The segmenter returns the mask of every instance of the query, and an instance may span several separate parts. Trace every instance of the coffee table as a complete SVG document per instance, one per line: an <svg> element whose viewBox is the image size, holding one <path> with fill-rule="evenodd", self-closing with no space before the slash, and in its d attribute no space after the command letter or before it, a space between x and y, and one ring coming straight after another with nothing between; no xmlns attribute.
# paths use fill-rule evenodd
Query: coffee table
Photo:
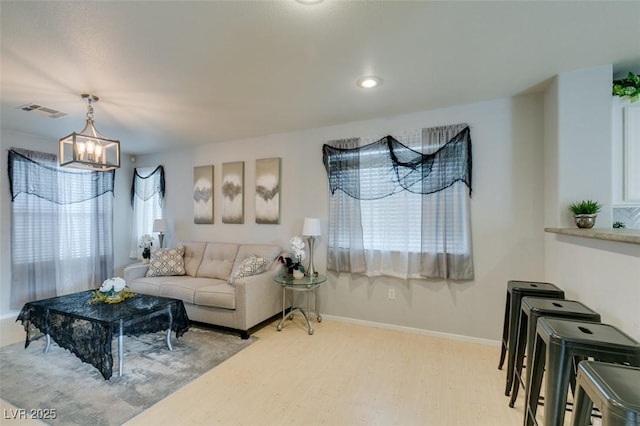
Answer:
<svg viewBox="0 0 640 426"><path fill-rule="evenodd" d="M111 379L113 367L112 342L114 337L118 336L118 350L119 376L123 375L123 357L124 335L132 336L167 330L166 341L169 350L172 350L171 341L171 331L175 331L177 339L189 329L189 322L183 302L177 299L138 294L117 304L96 303L91 305L92 291L86 291L27 303L26 302L16 320L21 321L26 332L25 348L29 346L30 342L45 335L46 339L45 354L49 349L51 338L60 346L69 350L84 362L91 364L97 368L106 380Z"/></svg>

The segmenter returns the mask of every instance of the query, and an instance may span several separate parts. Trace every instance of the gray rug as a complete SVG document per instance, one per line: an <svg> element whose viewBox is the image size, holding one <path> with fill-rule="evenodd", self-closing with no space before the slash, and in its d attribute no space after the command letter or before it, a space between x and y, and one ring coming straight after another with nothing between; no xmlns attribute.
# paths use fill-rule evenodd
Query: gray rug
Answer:
<svg viewBox="0 0 640 426"><path fill-rule="evenodd" d="M120 425L182 387L255 341L255 336L243 341L238 335L192 327L179 339L172 338L173 352L166 348L165 333L149 334L137 337L125 337L124 376L117 377L117 345L114 339L114 376L107 382L96 368L79 360L76 356L52 342L49 353L43 354L44 339L35 340L26 350L23 343L0 348L0 397L14 405L27 411L39 409L55 409L56 418L44 422L56 425Z"/></svg>

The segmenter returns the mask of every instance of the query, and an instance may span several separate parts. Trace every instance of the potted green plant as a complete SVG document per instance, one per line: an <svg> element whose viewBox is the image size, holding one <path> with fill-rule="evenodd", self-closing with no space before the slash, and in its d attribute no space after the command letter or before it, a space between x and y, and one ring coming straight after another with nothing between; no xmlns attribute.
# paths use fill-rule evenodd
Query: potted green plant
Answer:
<svg viewBox="0 0 640 426"><path fill-rule="evenodd" d="M597 214L601 209L602 206L598 202L590 200L583 200L579 202L574 203L569 206L569 210L574 214L574 218L576 225L580 228L592 228L595 224Z"/></svg>
<svg viewBox="0 0 640 426"><path fill-rule="evenodd" d="M612 90L613 94L622 97L629 96L631 103L638 101L640 98L640 75L636 75L630 71L625 79L613 80L613 86Z"/></svg>

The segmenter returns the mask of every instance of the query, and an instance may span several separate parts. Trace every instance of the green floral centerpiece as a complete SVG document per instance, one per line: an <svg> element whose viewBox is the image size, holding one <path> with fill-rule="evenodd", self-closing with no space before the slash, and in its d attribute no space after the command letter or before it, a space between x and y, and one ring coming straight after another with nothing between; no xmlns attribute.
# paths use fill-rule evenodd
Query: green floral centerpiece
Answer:
<svg viewBox="0 0 640 426"><path fill-rule="evenodd" d="M108 303L110 304L119 303L127 299L135 296L135 293L128 290L124 279L119 277L116 277L105 280L98 290L94 291L90 303Z"/></svg>

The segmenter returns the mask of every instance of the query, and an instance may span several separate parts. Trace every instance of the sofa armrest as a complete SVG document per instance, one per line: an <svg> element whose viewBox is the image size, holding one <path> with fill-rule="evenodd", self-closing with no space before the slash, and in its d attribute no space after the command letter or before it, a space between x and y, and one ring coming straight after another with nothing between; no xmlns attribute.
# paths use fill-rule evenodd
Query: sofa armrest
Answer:
<svg viewBox="0 0 640 426"><path fill-rule="evenodd" d="M124 279L126 284L128 284L132 281L139 278L145 277L149 264L135 263L128 266L124 268Z"/></svg>
<svg viewBox="0 0 640 426"><path fill-rule="evenodd" d="M246 318L245 328L247 329L269 318L275 314L282 312L282 287L274 281L274 277L280 269L281 265L274 261L274 265L264 272L256 275L242 278L236 281L236 310L243 311L242 315ZM285 301L286 307L291 307L291 298L289 294Z"/></svg>

